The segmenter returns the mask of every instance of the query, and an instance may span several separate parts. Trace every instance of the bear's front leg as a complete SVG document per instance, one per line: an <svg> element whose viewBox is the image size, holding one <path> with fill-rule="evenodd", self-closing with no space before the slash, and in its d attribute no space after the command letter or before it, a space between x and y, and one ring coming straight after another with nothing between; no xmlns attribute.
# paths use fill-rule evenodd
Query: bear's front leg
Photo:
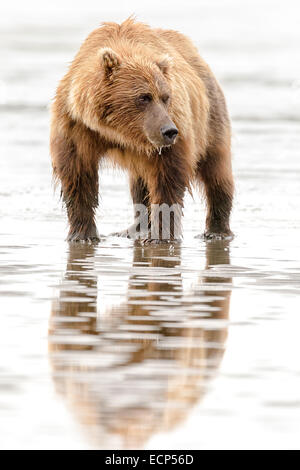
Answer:
<svg viewBox="0 0 300 470"><path fill-rule="evenodd" d="M182 227L181 223L183 208L183 200L185 191L189 184L191 170L184 152L180 145L164 148L161 153L152 163L152 166L147 183L149 194L151 217L151 221L148 238L144 240L144 244L148 244L167 243L181 240L182 236Z"/></svg>
<svg viewBox="0 0 300 470"><path fill-rule="evenodd" d="M63 200L66 206L69 223L69 231L67 239L70 242L78 242L82 241L93 242L99 241L99 236L95 222L95 213L98 203L98 160L91 158L84 158L84 155L79 153L74 143L60 137L51 140L51 150L55 177L60 180Z"/></svg>
<svg viewBox="0 0 300 470"><path fill-rule="evenodd" d="M169 203L161 202L165 199L156 200L151 205L151 214L150 225L147 238L143 240L143 244L158 244L174 242L180 242L182 237L182 224L181 222L182 218L183 200L178 200L175 202L169 201Z"/></svg>

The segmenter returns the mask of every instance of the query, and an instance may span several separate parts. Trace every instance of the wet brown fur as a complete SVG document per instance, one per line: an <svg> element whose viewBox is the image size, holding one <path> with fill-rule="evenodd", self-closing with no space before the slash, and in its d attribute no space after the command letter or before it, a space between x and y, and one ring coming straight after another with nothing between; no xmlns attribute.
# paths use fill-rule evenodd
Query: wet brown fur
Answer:
<svg viewBox="0 0 300 470"><path fill-rule="evenodd" d="M190 40L178 32L152 28L129 18L120 25L113 23L106 23L91 33L83 44L59 86L52 106L50 148L55 178L61 182L63 196L67 209L70 226L69 240L98 239L95 221L95 210L98 204L98 166L101 159L106 156L116 165L129 172L134 203L143 203L147 198L148 204L177 203L182 207L184 192L194 182L203 184L208 207L206 231L207 236L230 235L229 221L233 192L230 143L231 138L230 125L223 93L208 66L201 58ZM157 128L166 118L174 122L179 132L178 138L172 146L163 148L160 156L157 147L147 137L157 134ZM145 112L137 107L136 99L139 94L151 92L153 103ZM163 93L171 94L168 104L162 104Z"/></svg>

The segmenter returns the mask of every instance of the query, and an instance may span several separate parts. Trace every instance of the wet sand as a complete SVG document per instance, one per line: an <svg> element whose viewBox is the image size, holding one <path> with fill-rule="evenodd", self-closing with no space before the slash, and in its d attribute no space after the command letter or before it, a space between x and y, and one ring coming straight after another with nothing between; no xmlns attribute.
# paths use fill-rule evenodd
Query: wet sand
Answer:
<svg viewBox="0 0 300 470"><path fill-rule="evenodd" d="M12 4L0 22L0 47L4 62L0 80L0 213L1 217L0 246L1 363L0 368L0 448L186 448L299 448L300 420L299 310L300 270L299 252L300 150L300 64L297 60L300 40L298 3L290 0L283 6L270 8L270 1L253 2L246 7L227 0L221 6L218 2L192 2L183 21L179 3L167 17L167 1L158 14L158 2L143 8L133 2L130 10L113 2L104 10L89 0L84 10L73 9L67 21L69 1L54 3L45 11L31 0L16 18ZM69 245L65 242L66 218L57 194L53 194L48 144L49 115L47 107L58 80L86 34L102 20L120 20L133 12L152 25L175 27L190 35L222 84L232 118L236 196L231 226L237 237L231 242L205 242L194 237L204 229L204 206L199 195L186 196L183 243L179 246L140 247L131 241L107 236L111 232L125 228L133 220L126 176L106 169L100 170L101 204L97 215L98 227L104 238L98 246Z"/></svg>

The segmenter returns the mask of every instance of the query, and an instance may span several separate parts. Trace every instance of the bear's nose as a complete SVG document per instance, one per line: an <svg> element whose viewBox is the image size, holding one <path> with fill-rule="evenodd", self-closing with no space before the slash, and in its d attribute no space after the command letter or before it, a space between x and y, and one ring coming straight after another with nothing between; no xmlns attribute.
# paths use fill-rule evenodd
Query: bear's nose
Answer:
<svg viewBox="0 0 300 470"><path fill-rule="evenodd" d="M165 126L161 128L161 133L166 144L170 144L174 143L175 139L178 134L178 132L177 128L173 125L174 126Z"/></svg>

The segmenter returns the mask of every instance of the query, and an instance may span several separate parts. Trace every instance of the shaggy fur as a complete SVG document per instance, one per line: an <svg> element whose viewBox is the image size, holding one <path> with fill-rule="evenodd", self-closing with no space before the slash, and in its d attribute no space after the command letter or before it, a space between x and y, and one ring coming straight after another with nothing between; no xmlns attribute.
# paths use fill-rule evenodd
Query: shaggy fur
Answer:
<svg viewBox="0 0 300 470"><path fill-rule="evenodd" d="M66 205L70 227L68 239L72 241L98 239L94 216L98 201L98 166L101 159L106 156L115 164L129 172L133 199L135 203L159 204L178 205L182 208L185 190L194 182L204 185L208 209L205 237L223 237L230 236L229 218L232 204L233 190L230 143L231 136L229 119L223 94L209 67L201 58L190 40L178 32L151 28L130 18L121 24L105 23L90 34L81 47L64 78L60 82L52 108L50 147L55 177L61 182L62 194ZM162 141L161 128L176 126L178 135L174 143L165 147Z"/></svg>

